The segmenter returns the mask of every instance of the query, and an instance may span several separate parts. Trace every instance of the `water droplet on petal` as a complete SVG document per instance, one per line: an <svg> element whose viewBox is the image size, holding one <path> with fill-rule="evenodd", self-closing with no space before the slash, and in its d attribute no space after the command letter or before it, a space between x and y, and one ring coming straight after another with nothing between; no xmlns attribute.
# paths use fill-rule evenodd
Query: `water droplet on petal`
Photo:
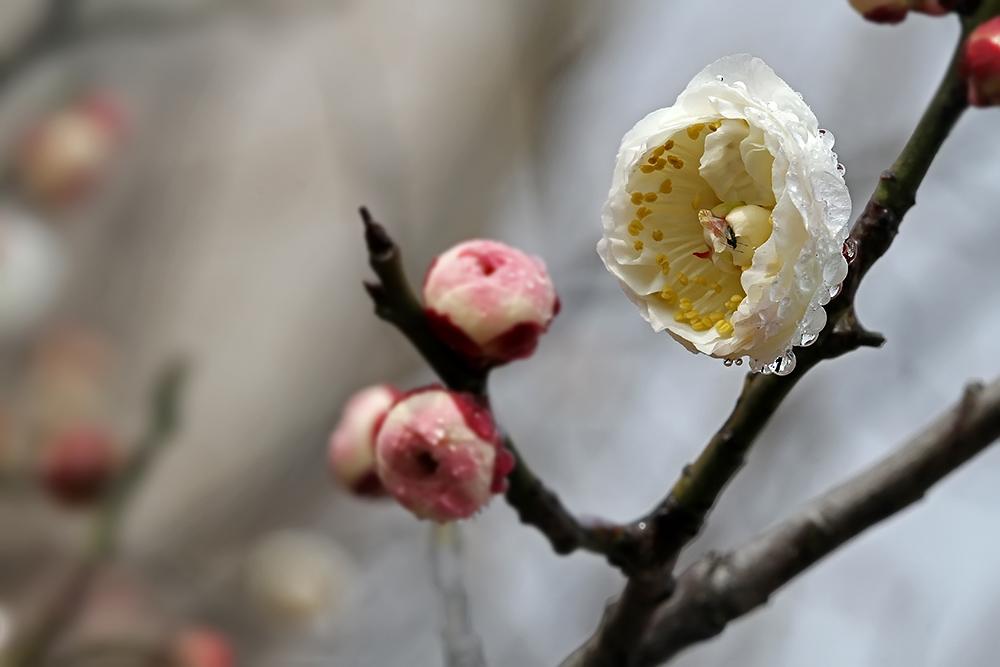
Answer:
<svg viewBox="0 0 1000 667"><path fill-rule="evenodd" d="M718 81L722 82L724 81L724 77L721 75L717 75L716 78Z"/></svg>
<svg viewBox="0 0 1000 667"><path fill-rule="evenodd" d="M843 283L839 283L830 289L830 295L831 299L837 297L840 293L842 291Z"/></svg>
<svg viewBox="0 0 1000 667"><path fill-rule="evenodd" d="M818 334L812 333L803 333L800 339L799 346L809 346L813 344L818 338Z"/></svg>
<svg viewBox="0 0 1000 667"><path fill-rule="evenodd" d="M853 261L857 255L858 243L855 239L849 238L844 242L843 249L843 254L845 258L849 263Z"/></svg>
<svg viewBox="0 0 1000 667"><path fill-rule="evenodd" d="M842 177L846 174L846 168L842 163L838 163L837 167L837 171L839 172Z"/></svg>
<svg viewBox="0 0 1000 667"><path fill-rule="evenodd" d="M740 359L736 359L734 363L735 363L736 366L740 366L743 364L743 360L741 357Z"/></svg>
<svg viewBox="0 0 1000 667"><path fill-rule="evenodd" d="M775 375L784 376L788 375L794 371L796 364L796 358L794 353L790 349L780 358L775 361L771 366L771 368Z"/></svg>
<svg viewBox="0 0 1000 667"><path fill-rule="evenodd" d="M724 362L724 366L729 367L731 367L733 364L734 363L732 359L725 359Z"/></svg>

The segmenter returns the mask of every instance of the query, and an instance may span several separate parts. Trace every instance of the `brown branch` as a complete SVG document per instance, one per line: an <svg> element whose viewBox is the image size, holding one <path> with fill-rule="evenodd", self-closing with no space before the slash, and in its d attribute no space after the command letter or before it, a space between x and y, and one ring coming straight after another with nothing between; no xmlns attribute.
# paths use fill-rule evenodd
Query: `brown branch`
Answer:
<svg viewBox="0 0 1000 667"><path fill-rule="evenodd" d="M678 579L675 593L656 613L635 660L631 664L644 666L659 664L692 645L720 634L729 622L768 602L769 597L799 574L859 534L921 499L933 485L961 466L1000 437L1000 380L994 380L989 386L969 385L963 400L887 458L811 502L803 510L735 550L724 554L710 554L689 567Z"/></svg>

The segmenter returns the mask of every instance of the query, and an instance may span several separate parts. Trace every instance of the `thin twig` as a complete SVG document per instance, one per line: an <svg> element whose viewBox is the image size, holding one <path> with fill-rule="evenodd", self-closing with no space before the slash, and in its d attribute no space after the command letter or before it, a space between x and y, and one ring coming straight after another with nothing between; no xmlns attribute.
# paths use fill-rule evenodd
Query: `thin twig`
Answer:
<svg viewBox="0 0 1000 667"><path fill-rule="evenodd" d="M487 400L487 371L469 364L437 338L431 330L423 310L403 270L400 250L384 228L376 222L366 208L360 208L370 264L380 281L364 284L375 305L375 312L380 318L393 324L408 338L446 385L455 390L473 393ZM605 554L614 553L615 549L628 541L626 533L614 525L597 523L590 527L572 515L553 492L534 474L508 436L504 444L515 456L517 463L508 480L507 500L515 509L524 523L536 527L546 536L557 553L563 554L582 548Z"/></svg>
<svg viewBox="0 0 1000 667"><path fill-rule="evenodd" d="M962 400L894 453L847 482L813 500L802 511L727 554L710 554L689 567L678 579L675 595L657 612L634 664L644 666L659 664L686 648L719 634L729 622L766 603L771 595L812 565L870 527L921 499L932 486L975 456L1000 437L1000 379L986 386L970 384Z"/></svg>

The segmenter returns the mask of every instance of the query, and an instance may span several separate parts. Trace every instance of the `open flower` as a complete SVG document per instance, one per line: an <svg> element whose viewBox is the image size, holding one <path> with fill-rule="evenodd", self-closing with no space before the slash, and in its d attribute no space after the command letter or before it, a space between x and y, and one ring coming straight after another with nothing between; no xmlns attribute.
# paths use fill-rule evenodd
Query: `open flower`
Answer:
<svg viewBox="0 0 1000 667"><path fill-rule="evenodd" d="M691 350L738 363L747 355L754 370L788 373L795 367L791 346L811 344L827 322L824 306L846 276L847 263L841 251L848 232L851 203L830 134L818 128L816 117L800 97L762 61L746 54L720 58L696 76L672 107L655 111L635 125L623 138L603 219L604 232L597 251L655 331L665 330Z"/></svg>
<svg viewBox="0 0 1000 667"><path fill-rule="evenodd" d="M487 503L492 495L506 489L506 476L515 465L511 453L503 447L491 413L474 397L433 386L413 392L396 403L386 416L376 435L377 471L386 489L405 507L419 517L441 522L470 517Z"/></svg>

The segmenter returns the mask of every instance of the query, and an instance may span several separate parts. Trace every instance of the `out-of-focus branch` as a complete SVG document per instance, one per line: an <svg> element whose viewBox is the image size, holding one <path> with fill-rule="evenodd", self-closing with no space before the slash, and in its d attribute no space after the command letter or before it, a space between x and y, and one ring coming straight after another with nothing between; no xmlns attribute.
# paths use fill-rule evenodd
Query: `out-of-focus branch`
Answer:
<svg viewBox="0 0 1000 667"><path fill-rule="evenodd" d="M984 387L980 384L969 385L962 400L894 453L842 485L817 498L799 512L741 547L724 554L710 554L693 564L678 579L674 594L656 613L634 665L657 665L689 646L719 634L729 622L766 603L771 595L799 574L865 530L921 499L933 485L1000 438L1000 379Z"/></svg>
<svg viewBox="0 0 1000 667"><path fill-rule="evenodd" d="M94 577L101 565L113 557L121 524L129 502L167 443L173 435L178 425L179 403L185 373L183 365L175 363L164 369L154 386L150 403L150 410L145 433L96 512L93 534L83 554L51 601L14 639L10 647L0 659L1 667L32 667L41 664L64 628L72 622L88 593Z"/></svg>
<svg viewBox="0 0 1000 667"><path fill-rule="evenodd" d="M15 79L20 72L36 61L39 57L65 43L73 32L79 0L43 0L46 4L42 15L31 32L11 54L0 60L0 93Z"/></svg>
<svg viewBox="0 0 1000 667"><path fill-rule="evenodd" d="M458 526L452 524L433 524L432 529L430 551L432 578L442 603L443 622L442 635L444 647L445 667L487 667L481 640L473 628L468 607L468 596L463 582L462 541Z"/></svg>

